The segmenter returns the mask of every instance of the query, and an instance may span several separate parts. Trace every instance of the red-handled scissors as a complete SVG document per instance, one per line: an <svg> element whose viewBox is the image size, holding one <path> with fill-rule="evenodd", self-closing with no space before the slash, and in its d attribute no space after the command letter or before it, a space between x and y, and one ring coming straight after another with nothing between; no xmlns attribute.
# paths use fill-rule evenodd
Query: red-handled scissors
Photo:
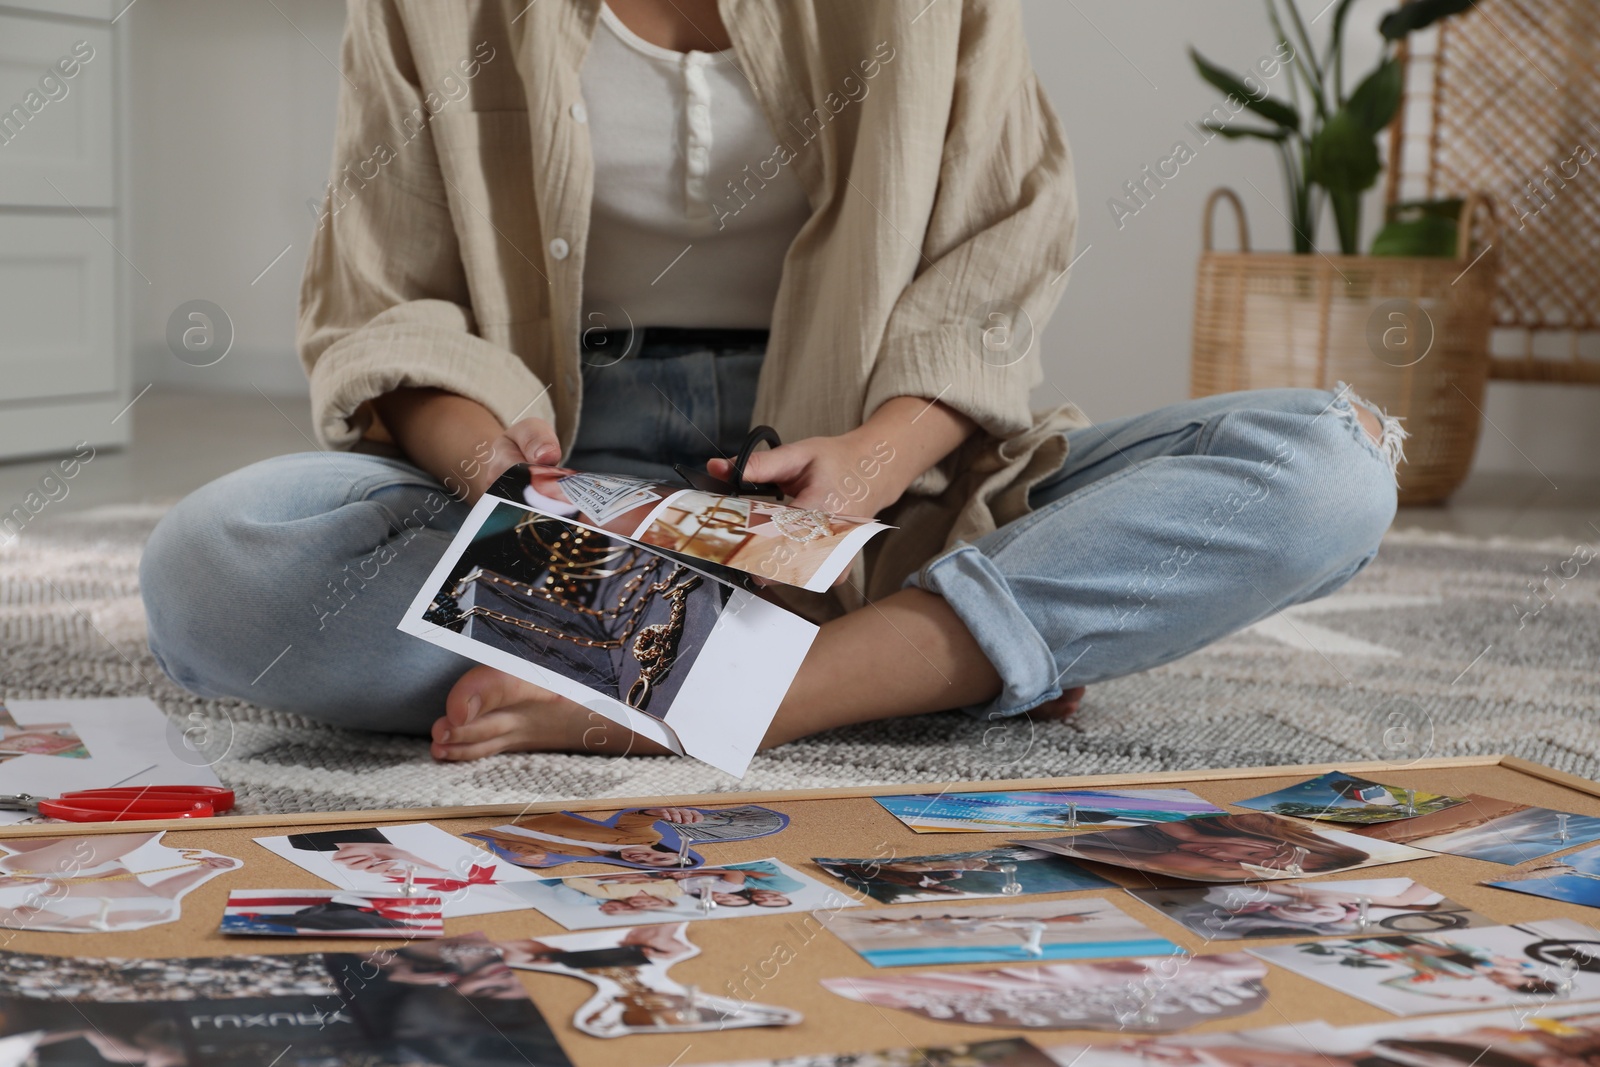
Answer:
<svg viewBox="0 0 1600 1067"><path fill-rule="evenodd" d="M231 810L235 801L234 792L227 788L204 786L135 786L84 790L64 793L58 798L39 798L26 794L0 795L0 810L33 812L54 819L73 822L135 821L209 817Z"/></svg>

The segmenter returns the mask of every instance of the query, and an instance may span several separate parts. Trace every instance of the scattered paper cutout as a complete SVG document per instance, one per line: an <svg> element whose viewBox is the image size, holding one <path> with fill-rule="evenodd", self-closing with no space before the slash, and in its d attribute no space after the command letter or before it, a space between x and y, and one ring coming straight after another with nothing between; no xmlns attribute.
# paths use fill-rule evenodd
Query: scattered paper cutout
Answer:
<svg viewBox="0 0 1600 1067"><path fill-rule="evenodd" d="M0 952L0 1043L28 1064L35 1049L42 1063L109 1063L193 1067L228 1065L419 1067L424 1064L571 1067L552 1031L494 945L479 937L422 941L369 953L315 953L158 959L65 957Z"/></svg>
<svg viewBox="0 0 1600 1067"><path fill-rule="evenodd" d="M586 1035L603 1038L655 1033L686 1033L737 1028L792 1025L802 1021L800 1013L784 1008L705 993L672 980L667 973L673 965L698 955L700 950L687 939L687 923L678 923L572 934L499 944L507 963L514 968L547 972L585 979L597 986L594 995L577 1011L572 1024Z"/></svg>
<svg viewBox="0 0 1600 1067"><path fill-rule="evenodd" d="M1590 1000L1600 998L1600 931L1570 920L1556 919L1521 924L1464 929L1442 934L1351 939L1272 946L1250 950L1253 955L1399 1016L1549 1003L1553 999Z"/></svg>
<svg viewBox="0 0 1600 1067"><path fill-rule="evenodd" d="M529 904L568 929L578 930L633 925L637 923L718 919L859 907L859 902L777 860L769 859L711 867L571 876L519 884L514 888Z"/></svg>
<svg viewBox="0 0 1600 1067"><path fill-rule="evenodd" d="M1368 825L1424 816L1464 803L1466 798L1431 793L1386 785L1340 772L1329 772L1295 785L1256 797L1234 802L1237 806L1298 818Z"/></svg>
<svg viewBox="0 0 1600 1067"><path fill-rule="evenodd" d="M54 838L23 838L0 841L0 927L13 930L95 933L131 931L177 921L181 916L181 899L192 890L219 875L243 866L241 861L203 849L168 847L161 842L165 831Z"/></svg>
<svg viewBox="0 0 1600 1067"><path fill-rule="evenodd" d="M1006 1038L968 1044L921 1048L902 1048L862 1053L825 1053L758 1061L750 1060L709 1065L705 1067L1056 1067L1069 1061L1054 1059L1023 1038Z"/></svg>
<svg viewBox="0 0 1600 1067"><path fill-rule="evenodd" d="M1600 907L1600 847L1592 847L1557 858L1548 859L1511 872L1506 879L1482 882L1489 886L1590 907Z"/></svg>
<svg viewBox="0 0 1600 1067"><path fill-rule="evenodd" d="M921 833L1028 831L1061 831L1065 829L1095 829L1173 821L1197 815L1226 813L1186 789L1115 790L1082 790L917 794L875 797L875 801L912 830Z"/></svg>
<svg viewBox="0 0 1600 1067"><path fill-rule="evenodd" d="M220 932L229 935L312 937L402 938L436 938L444 935L441 897L435 896L368 895L338 890L274 889L233 890L227 901Z"/></svg>
<svg viewBox="0 0 1600 1067"><path fill-rule="evenodd" d="M1115 887L1111 882L1051 853L1018 844L968 852L903 857L885 856L861 858L819 858L813 859L825 872L880 903L896 903L1013 896Z"/></svg>
<svg viewBox="0 0 1600 1067"><path fill-rule="evenodd" d="M1127 893L1209 940L1428 933L1467 927L1500 924L1408 878L1383 879L1303 882L1170 888L1128 889Z"/></svg>
<svg viewBox="0 0 1600 1067"><path fill-rule="evenodd" d="M463 835L486 844L500 858L523 867L544 868L571 862L595 862L642 870L663 869L692 869L705 865L705 858L691 847L694 843L748 840L777 833L789 824L789 816L765 807L750 805L726 808L660 807L626 809L599 821L566 811L527 816L511 823Z"/></svg>
<svg viewBox="0 0 1600 1067"><path fill-rule="evenodd" d="M1429 815L1355 831L1370 838L1401 843L1432 852L1461 856L1509 865L1527 862L1568 848L1600 841L1600 818L1564 812L1474 794L1463 798L1463 803Z"/></svg>
<svg viewBox="0 0 1600 1067"><path fill-rule="evenodd" d="M1112 1030L1133 1033L1160 1033L1247 1014L1266 1004L1265 965L1239 952L1198 956L1170 956L1101 963L1060 963L982 971L938 971L823 979L821 985L840 996L880 1007L902 1010L938 1021L999 1028Z"/></svg>
<svg viewBox="0 0 1600 1067"><path fill-rule="evenodd" d="M1101 897L1084 897L1052 901L938 909L873 909L863 913L830 915L824 925L874 967L929 966L943 964L1054 961L1149 956L1181 952L1180 948Z"/></svg>
<svg viewBox="0 0 1600 1067"><path fill-rule="evenodd" d="M4 704L0 704L0 763L25 755L37 755L79 759L88 759L90 753L73 725L67 722L49 723L19 724Z"/></svg>
<svg viewBox="0 0 1600 1067"><path fill-rule="evenodd" d="M403 895L408 883L414 895L440 896L446 918L515 910L528 906L509 884L533 880L533 875L431 824L419 823L315 832L255 839L256 843L335 886L358 892Z"/></svg>

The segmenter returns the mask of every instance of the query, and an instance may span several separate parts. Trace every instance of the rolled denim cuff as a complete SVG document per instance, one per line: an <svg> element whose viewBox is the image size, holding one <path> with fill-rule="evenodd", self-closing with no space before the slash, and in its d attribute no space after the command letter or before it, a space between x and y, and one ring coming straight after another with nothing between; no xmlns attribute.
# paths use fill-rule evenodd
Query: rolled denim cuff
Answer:
<svg viewBox="0 0 1600 1067"><path fill-rule="evenodd" d="M968 629L1002 679L1002 691L994 701L961 709L969 714L988 721L1017 715L1061 695L1055 659L1045 639L1019 606L1009 584L991 560L971 544L962 543L907 578L905 585L919 587L943 597Z"/></svg>

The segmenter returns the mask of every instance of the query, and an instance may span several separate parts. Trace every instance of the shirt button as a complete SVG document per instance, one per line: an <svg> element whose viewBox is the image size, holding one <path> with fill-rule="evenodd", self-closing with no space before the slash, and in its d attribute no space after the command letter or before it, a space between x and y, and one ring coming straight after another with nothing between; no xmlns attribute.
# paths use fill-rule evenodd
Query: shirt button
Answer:
<svg viewBox="0 0 1600 1067"><path fill-rule="evenodd" d="M552 257L557 260L564 260L568 255L570 251L570 247L567 241L558 237L549 242L549 251Z"/></svg>
<svg viewBox="0 0 1600 1067"><path fill-rule="evenodd" d="M579 101L572 104L570 108L570 113L573 120L580 124L587 124L588 116L587 110L583 102Z"/></svg>
<svg viewBox="0 0 1600 1067"><path fill-rule="evenodd" d="M692 107L691 112L694 117L698 119L705 119L709 118L709 108L704 104L696 104Z"/></svg>

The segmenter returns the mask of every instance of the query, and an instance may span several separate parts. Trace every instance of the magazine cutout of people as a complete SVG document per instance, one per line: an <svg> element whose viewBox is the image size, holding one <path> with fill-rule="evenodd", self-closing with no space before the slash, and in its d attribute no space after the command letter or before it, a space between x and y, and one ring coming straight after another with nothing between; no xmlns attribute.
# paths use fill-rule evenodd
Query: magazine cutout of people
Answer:
<svg viewBox="0 0 1600 1067"><path fill-rule="evenodd" d="M480 500L406 612L398 629L567 697L645 738L740 777L745 771L817 632L815 624L705 570L585 522L593 513L566 506L573 515L559 515L489 493ZM516 481L503 478L495 487L506 492Z"/></svg>

